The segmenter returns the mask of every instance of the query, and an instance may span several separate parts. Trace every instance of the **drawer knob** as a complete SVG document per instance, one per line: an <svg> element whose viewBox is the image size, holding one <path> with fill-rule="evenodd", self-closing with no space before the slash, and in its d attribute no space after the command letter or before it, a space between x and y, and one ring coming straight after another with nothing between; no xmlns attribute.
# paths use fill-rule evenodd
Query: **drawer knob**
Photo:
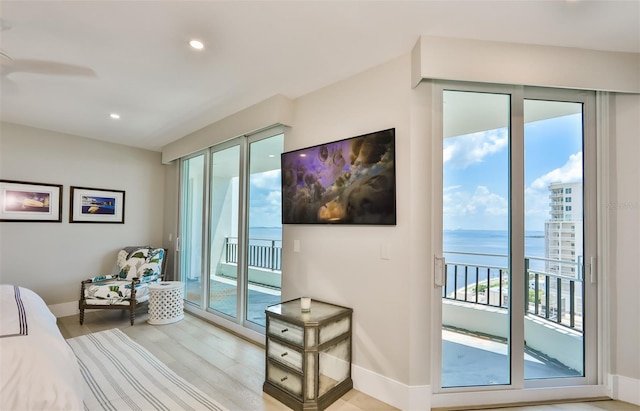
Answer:
<svg viewBox="0 0 640 411"><path fill-rule="evenodd" d="M288 355L288 352L285 352L281 354L281 357L284 357Z"/></svg>
<svg viewBox="0 0 640 411"><path fill-rule="evenodd" d="M280 381L283 382L289 378L286 376L282 378L281 377Z"/></svg>
<svg viewBox="0 0 640 411"><path fill-rule="evenodd" d="M285 328L281 330L281 333L284 333L288 331L288 328Z"/></svg>

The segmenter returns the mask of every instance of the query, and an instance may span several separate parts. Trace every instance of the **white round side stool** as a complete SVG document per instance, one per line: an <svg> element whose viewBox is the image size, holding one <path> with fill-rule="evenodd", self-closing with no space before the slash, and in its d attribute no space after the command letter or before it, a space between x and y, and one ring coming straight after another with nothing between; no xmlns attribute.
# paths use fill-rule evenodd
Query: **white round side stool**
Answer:
<svg viewBox="0 0 640 411"><path fill-rule="evenodd" d="M176 322L184 318L184 314L183 310L184 306L183 293L184 283L179 281L164 281L149 285L149 303L148 312L149 314L148 323L154 325L168 324Z"/></svg>

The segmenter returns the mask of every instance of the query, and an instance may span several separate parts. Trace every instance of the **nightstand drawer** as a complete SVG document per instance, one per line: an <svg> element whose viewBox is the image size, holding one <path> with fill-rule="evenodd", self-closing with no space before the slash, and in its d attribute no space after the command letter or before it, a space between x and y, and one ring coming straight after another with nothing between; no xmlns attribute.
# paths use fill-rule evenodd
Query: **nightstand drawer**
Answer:
<svg viewBox="0 0 640 411"><path fill-rule="evenodd" d="M298 326L287 323L274 318L270 318L267 333L297 345L301 347L303 346L303 337L304 333L302 328Z"/></svg>
<svg viewBox="0 0 640 411"><path fill-rule="evenodd" d="M301 372L302 372L302 361L303 363L302 353L288 347L272 340L273 339L267 339L267 346L268 356L276 361L284 364Z"/></svg>
<svg viewBox="0 0 640 411"><path fill-rule="evenodd" d="M301 376L289 371L283 369L278 366L270 359L267 363L267 380L277 386L297 397L302 398L302 380Z"/></svg>

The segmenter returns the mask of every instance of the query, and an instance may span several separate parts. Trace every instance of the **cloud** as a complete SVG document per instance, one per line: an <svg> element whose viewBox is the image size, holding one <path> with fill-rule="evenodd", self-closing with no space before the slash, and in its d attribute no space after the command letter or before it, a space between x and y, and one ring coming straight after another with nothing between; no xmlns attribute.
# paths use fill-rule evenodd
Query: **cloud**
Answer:
<svg viewBox="0 0 640 411"><path fill-rule="evenodd" d="M547 191L550 183L557 182L567 183L576 182L581 182L583 173L582 162L582 152L578 152L578 153L570 155L568 161L562 166L553 170L546 174L534 180L530 186L530 190L540 191L542 190Z"/></svg>
<svg viewBox="0 0 640 411"><path fill-rule="evenodd" d="M443 208L444 214L451 216L504 216L508 215L508 200L500 195L493 193L485 186L477 186L474 193L461 190L453 190L450 188L444 189L443 200Z"/></svg>
<svg viewBox="0 0 640 411"><path fill-rule="evenodd" d="M508 143L508 136L507 129L500 129L475 133L463 136L447 138L444 143L443 154L443 163L449 162L454 167L463 169L473 164L479 163L483 161L485 157L499 152L507 147Z"/></svg>
<svg viewBox="0 0 640 411"><path fill-rule="evenodd" d="M281 205L281 200L282 196L281 195L281 191L270 191L266 197L265 199L266 203L272 206L276 206L279 209Z"/></svg>
<svg viewBox="0 0 640 411"><path fill-rule="evenodd" d="M260 188L272 189L276 187L280 190L281 180L281 174L280 169L276 169L278 170L273 170L257 173L252 174L250 178L251 184L253 186Z"/></svg>

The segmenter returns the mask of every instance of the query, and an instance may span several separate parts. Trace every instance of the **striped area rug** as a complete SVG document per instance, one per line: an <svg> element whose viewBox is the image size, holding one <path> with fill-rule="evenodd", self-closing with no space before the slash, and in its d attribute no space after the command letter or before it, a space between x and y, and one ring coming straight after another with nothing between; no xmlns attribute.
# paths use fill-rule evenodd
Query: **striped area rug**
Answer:
<svg viewBox="0 0 640 411"><path fill-rule="evenodd" d="M118 329L112 329L69 339L66 340L76 355L84 381L84 402L86 410L110 410L114 411L129 410L205 410L226 411L225 408L182 378L177 375L148 351Z"/></svg>

